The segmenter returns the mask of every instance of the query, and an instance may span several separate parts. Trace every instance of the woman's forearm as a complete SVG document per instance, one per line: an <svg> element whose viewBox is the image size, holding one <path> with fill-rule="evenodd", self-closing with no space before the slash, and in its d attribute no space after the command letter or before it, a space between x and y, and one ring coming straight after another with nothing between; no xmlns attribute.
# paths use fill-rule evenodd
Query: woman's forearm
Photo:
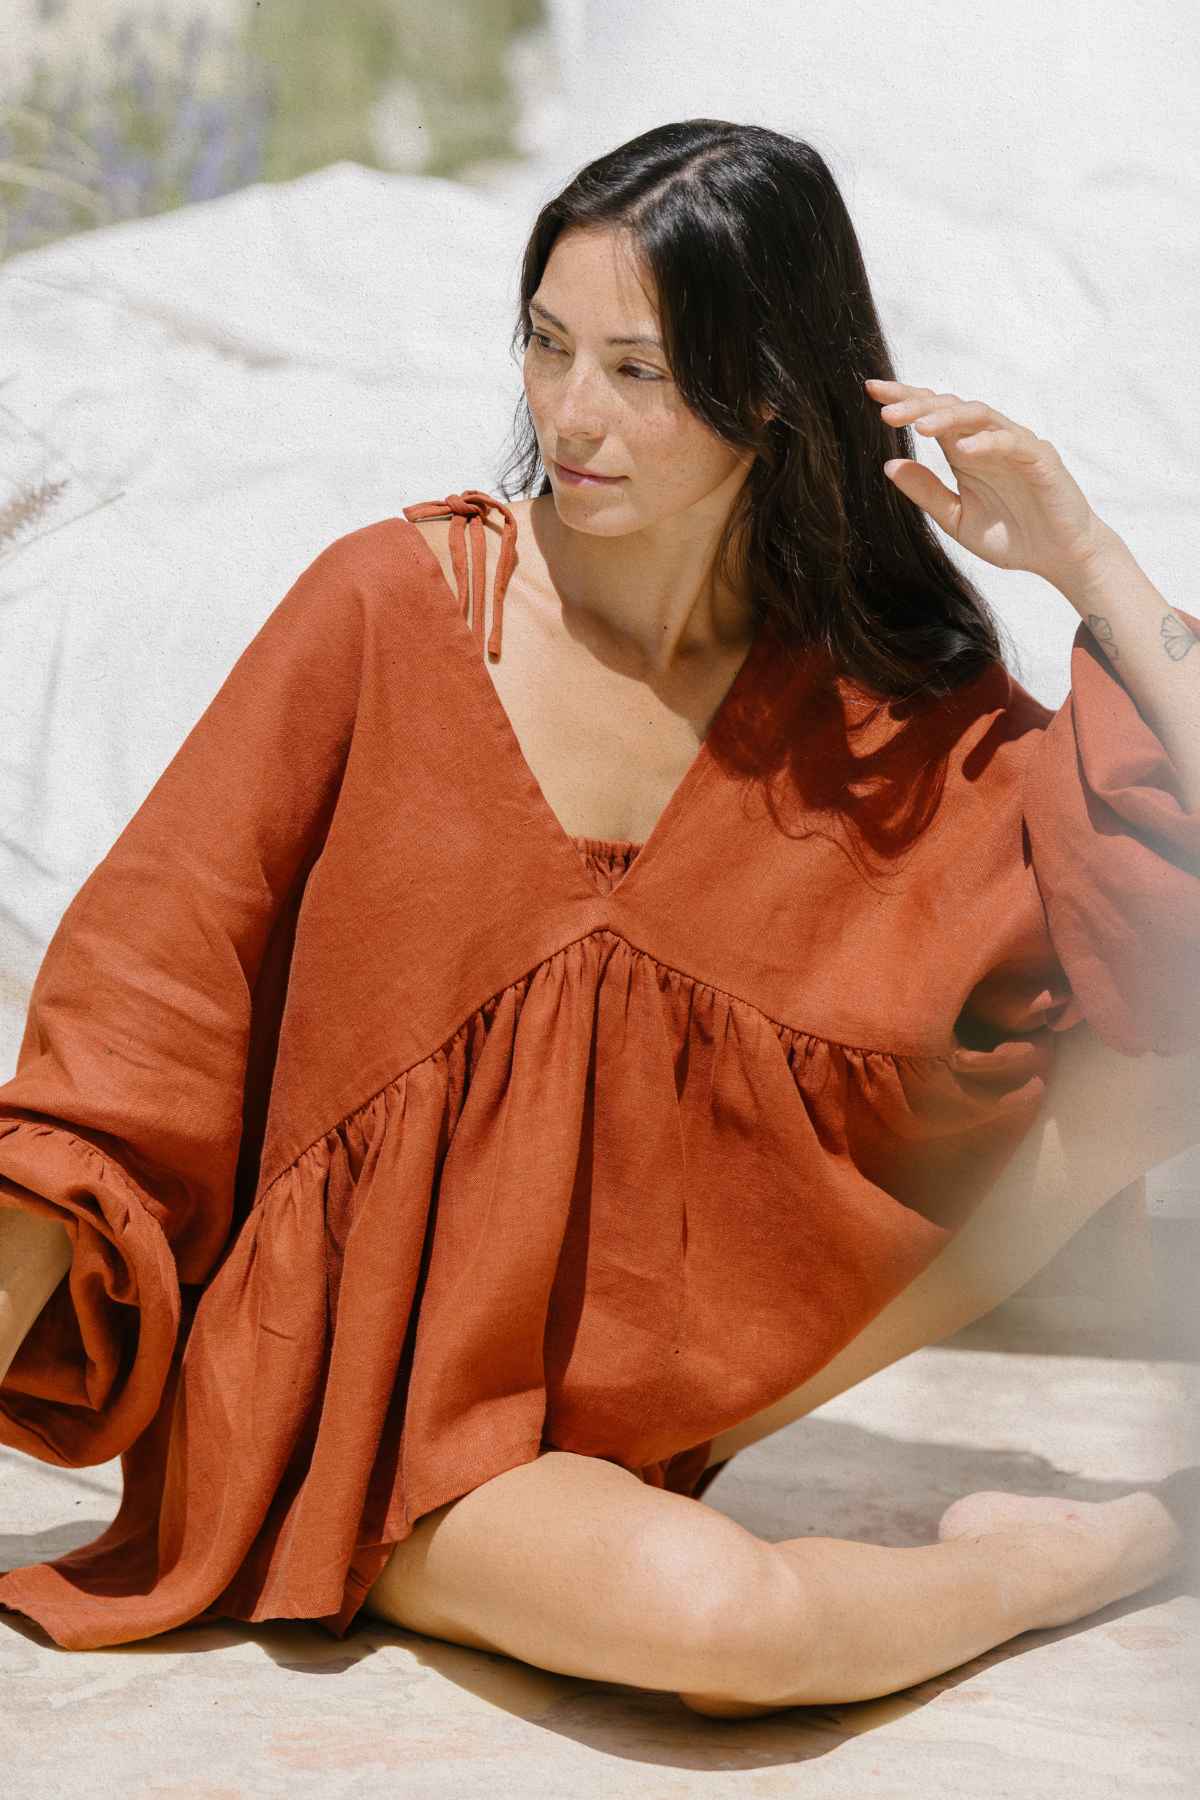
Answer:
<svg viewBox="0 0 1200 1800"><path fill-rule="evenodd" d="M1019 1265L1012 1264L1008 1211L999 1197L990 1207L984 1203L927 1269L888 1303L848 1344L809 1380L775 1404L714 1439L709 1462L724 1461L746 1446L806 1415L853 1386L917 1350L948 1337L989 1312L1016 1291L1050 1259L1042 1247L1029 1244ZM988 1257L998 1232L1005 1234L1004 1254L994 1263Z"/></svg>
<svg viewBox="0 0 1200 1800"><path fill-rule="evenodd" d="M1101 528L1100 547L1088 563L1055 583L1083 618L1124 685L1164 745L1178 774L1181 802L1189 811L1200 809L1200 640L1177 614L1137 562L1128 545L1109 526Z"/></svg>
<svg viewBox="0 0 1200 1800"><path fill-rule="evenodd" d="M1041 1111L1002 1172L928 1268L902 1291L822 1369L782 1399L713 1439L709 1466L807 1414L860 1381L927 1344L939 1342L992 1310L1032 1279L1101 1207L1153 1168L1200 1142L1200 1053L1129 1058L1105 1045L1086 1024L1061 1034Z"/></svg>
<svg viewBox="0 0 1200 1800"><path fill-rule="evenodd" d="M30 1212L0 1197L0 1382L4 1378L28 1332L70 1266L73 1252L72 1240L65 1226L58 1220Z"/></svg>

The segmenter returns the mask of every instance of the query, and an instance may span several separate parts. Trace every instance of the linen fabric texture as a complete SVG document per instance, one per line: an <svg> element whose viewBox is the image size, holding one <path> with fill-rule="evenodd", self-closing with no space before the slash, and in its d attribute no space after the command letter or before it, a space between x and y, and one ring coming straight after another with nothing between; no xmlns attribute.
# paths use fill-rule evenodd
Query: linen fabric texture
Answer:
<svg viewBox="0 0 1200 1800"><path fill-rule="evenodd" d="M482 660L489 560L494 652L517 548L511 511L470 489L355 529L324 547L271 612L142 804L66 908L36 975L15 1074L0 1089L0 1202L64 1222L74 1258L0 1384L0 1442L60 1468L122 1461L121 1509L94 1543L0 1575L0 1606L27 1615L68 1649L115 1645L209 1619L308 1618L343 1636L391 1551L421 1516L550 1447L613 1460L655 1486L696 1493L715 1436L801 1385L928 1265L986 1191L1037 1115L1060 1035L1082 1021L1123 1054L1171 1054L1200 1045L1200 814L1183 806L1172 760L1082 623L1071 647L1071 693L1051 712L999 666L925 712L876 705L764 625L681 783L645 843L570 837L547 807ZM457 594L416 524L448 512Z"/></svg>

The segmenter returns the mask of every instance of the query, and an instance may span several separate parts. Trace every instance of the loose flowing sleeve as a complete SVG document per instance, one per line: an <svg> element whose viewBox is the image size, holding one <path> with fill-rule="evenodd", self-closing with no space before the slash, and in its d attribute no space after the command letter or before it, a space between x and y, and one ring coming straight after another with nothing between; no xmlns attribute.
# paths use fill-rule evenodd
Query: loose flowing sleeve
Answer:
<svg viewBox="0 0 1200 1800"><path fill-rule="evenodd" d="M155 1414L181 1330L181 1284L203 1284L229 1239L240 1192L255 1179L252 1139L265 1104L251 1076L255 1057L266 1067L273 1048L264 992L281 988L300 892L327 830L353 729L360 679L362 628L356 533L323 548L274 608L132 818L68 904L37 969L14 1076L0 1087L0 1204L62 1221L73 1243L70 1269L37 1318L0 1385L0 1441L50 1463L81 1467L120 1455L141 1433Z"/></svg>
<svg viewBox="0 0 1200 1800"><path fill-rule="evenodd" d="M1065 986L1051 998L1063 1002L1052 1029L1062 1031L1084 1019L1107 1045L1129 1055L1172 1055L1200 1047L1200 810L1185 807L1172 758L1082 621L1072 644L1070 692L1041 734L1025 768L1022 805L1032 867ZM1174 607L1196 637L1200 637L1200 619Z"/></svg>

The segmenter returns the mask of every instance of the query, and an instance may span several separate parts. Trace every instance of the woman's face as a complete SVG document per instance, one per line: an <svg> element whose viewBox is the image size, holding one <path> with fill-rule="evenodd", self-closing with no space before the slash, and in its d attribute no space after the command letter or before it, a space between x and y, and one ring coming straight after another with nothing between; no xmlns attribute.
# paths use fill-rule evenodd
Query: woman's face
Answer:
<svg viewBox="0 0 1200 1800"><path fill-rule="evenodd" d="M609 339L658 336L656 309L640 285L628 238L611 230L565 231L554 246L530 306L533 329L522 363L525 389L542 459L553 487L556 508L564 523L585 532L616 536L639 530L708 501L729 507L752 466L753 455L734 451L685 407L674 384L662 348L657 342L615 343ZM568 484L557 467L559 462L619 479L607 484Z"/></svg>

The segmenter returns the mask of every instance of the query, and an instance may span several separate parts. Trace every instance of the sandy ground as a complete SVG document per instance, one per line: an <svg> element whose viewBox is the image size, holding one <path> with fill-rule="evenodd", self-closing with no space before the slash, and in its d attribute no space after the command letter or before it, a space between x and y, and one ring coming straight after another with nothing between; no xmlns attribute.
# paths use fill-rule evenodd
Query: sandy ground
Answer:
<svg viewBox="0 0 1200 1800"><path fill-rule="evenodd" d="M402 1794L407 1799L683 1800L692 1796L894 1797L898 1800L1125 1800L1193 1796L1200 1757L1200 1590L1181 1575L1065 1628L1024 1634L979 1659L898 1694L855 1704L792 1709L753 1721L699 1720L670 1693L570 1678L392 1628L363 1615L341 1643L306 1623L185 1627L140 1643L88 1652L62 1651L20 1615L0 1616L0 1757L23 1800L119 1794L126 1800L273 1800ZM932 1541L938 1515L957 1494L985 1488L1107 1499L1200 1458L1200 1364L1008 1345L1052 1342L1032 1303L1010 1303L971 1331L908 1358L737 1458L709 1489L706 1501L767 1537L830 1535L903 1545ZM0 1557L7 1566L64 1551L95 1536L116 1510L120 1465L63 1472L2 1452Z"/></svg>

